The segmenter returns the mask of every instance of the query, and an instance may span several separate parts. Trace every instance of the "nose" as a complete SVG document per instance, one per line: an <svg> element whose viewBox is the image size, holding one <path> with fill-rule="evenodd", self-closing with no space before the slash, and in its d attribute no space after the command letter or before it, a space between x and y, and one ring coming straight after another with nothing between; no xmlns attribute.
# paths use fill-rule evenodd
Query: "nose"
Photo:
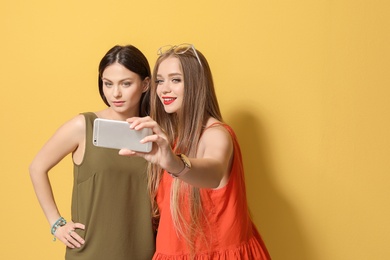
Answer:
<svg viewBox="0 0 390 260"><path fill-rule="evenodd" d="M115 85L113 89L113 96L117 98L117 97L121 97L122 95L120 87L117 85Z"/></svg>
<svg viewBox="0 0 390 260"><path fill-rule="evenodd" d="M159 86L162 93L165 94L171 92L170 86L169 85L169 81L167 82L162 82Z"/></svg>

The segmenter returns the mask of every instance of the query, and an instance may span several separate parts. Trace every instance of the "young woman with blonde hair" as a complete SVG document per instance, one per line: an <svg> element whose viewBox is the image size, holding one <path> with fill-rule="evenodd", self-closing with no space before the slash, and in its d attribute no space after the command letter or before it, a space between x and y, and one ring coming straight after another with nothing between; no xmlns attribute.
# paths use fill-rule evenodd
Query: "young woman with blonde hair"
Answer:
<svg viewBox="0 0 390 260"><path fill-rule="evenodd" d="M182 259L270 259L267 249L250 217L248 210L241 153L237 139L232 129L223 122L214 88L212 76L208 63L204 56L190 44L160 48L153 74L153 83L151 91L151 117L134 117L127 120L133 129L151 128L154 134L145 138L142 142L154 142L151 153L143 153L122 149L119 154L126 156L141 156L150 162L149 173L149 189L152 200L157 229L156 251L153 260Z"/></svg>

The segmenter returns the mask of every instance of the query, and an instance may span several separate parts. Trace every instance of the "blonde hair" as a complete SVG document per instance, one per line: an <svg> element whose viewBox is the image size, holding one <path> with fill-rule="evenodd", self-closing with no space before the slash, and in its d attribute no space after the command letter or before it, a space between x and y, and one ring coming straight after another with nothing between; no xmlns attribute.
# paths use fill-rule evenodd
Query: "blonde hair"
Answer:
<svg viewBox="0 0 390 260"><path fill-rule="evenodd" d="M176 153L183 153L190 157L196 157L198 144L208 118L213 117L222 122L222 117L220 111L214 87L211 71L207 61L201 52L197 51L201 64L194 53L195 49L189 49L183 53L178 54L173 50L164 53L157 59L153 74L153 78L155 81L158 69L162 61L170 57L174 57L179 60L183 75L184 81L184 98L180 112L170 114L166 113L163 106L156 93L157 84L153 81L151 92L151 116L167 133L171 145ZM203 229L205 222L199 188L190 185L175 177L171 189L171 195L170 208L174 225L178 234L184 238L192 255L195 250L194 237L203 238L204 233ZM156 165L150 164L148 172L149 188L152 204L154 223L157 225L159 218L158 205L157 207L156 196L159 183L162 177L163 169ZM189 208L182 208L183 200L188 200Z"/></svg>

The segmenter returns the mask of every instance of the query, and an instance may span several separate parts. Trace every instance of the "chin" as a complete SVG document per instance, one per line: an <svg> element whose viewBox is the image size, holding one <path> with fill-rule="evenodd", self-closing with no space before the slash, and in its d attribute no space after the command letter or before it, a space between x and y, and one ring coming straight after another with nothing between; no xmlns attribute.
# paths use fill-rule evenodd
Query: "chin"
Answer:
<svg viewBox="0 0 390 260"><path fill-rule="evenodd" d="M169 114L172 114L177 112L175 111L169 110L165 109L165 112Z"/></svg>

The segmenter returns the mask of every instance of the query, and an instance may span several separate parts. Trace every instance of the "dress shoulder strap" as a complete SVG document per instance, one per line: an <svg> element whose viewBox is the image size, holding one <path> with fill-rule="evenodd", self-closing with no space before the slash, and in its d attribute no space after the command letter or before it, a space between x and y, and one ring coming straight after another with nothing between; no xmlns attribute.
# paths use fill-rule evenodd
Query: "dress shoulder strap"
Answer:
<svg viewBox="0 0 390 260"><path fill-rule="evenodd" d="M79 114L85 115L83 116L85 117L87 121L92 121L97 118L97 115L93 112L84 112Z"/></svg>
<svg viewBox="0 0 390 260"><path fill-rule="evenodd" d="M234 140L235 138L236 140L236 136L233 130L228 124L221 122L216 122L212 124L205 128L204 131L213 127L218 126L222 126L230 133Z"/></svg>

